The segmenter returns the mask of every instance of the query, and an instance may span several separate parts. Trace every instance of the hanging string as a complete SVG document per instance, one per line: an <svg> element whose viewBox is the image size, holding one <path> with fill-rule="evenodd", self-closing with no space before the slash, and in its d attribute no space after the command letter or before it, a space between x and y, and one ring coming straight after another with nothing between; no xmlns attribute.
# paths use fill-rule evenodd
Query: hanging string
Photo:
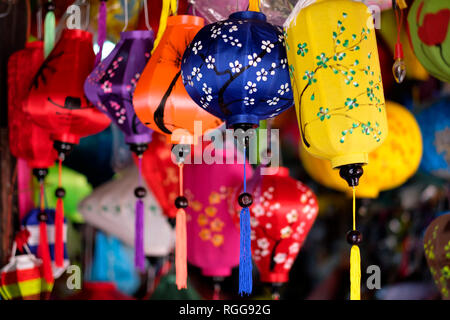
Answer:
<svg viewBox="0 0 450 320"><path fill-rule="evenodd" d="M38 256L42 261L43 272L44 278L48 283L52 283L54 279L53 275L50 254L48 241L47 234L47 223L48 217L45 208L45 192L44 183L42 180L40 183L40 192L39 203L40 211L38 216L39 224L39 235Z"/></svg>
<svg viewBox="0 0 450 320"><path fill-rule="evenodd" d="M153 53L156 49L163 35L167 25L167 21L170 14L176 15L177 13L177 0L163 0L163 4L162 7L158 32L155 39L153 48L151 53L153 54Z"/></svg>
<svg viewBox="0 0 450 320"><path fill-rule="evenodd" d="M45 16L44 23L44 58L47 58L50 53L53 49L55 42L55 16L54 12L55 6L52 1L48 1L46 6L47 8L47 12Z"/></svg>
<svg viewBox="0 0 450 320"><path fill-rule="evenodd" d="M136 201L135 210L135 265L140 271L145 271L145 262L144 239L144 203L142 199L146 196L146 189L142 185L142 153L138 157L138 170L139 174L138 179L138 186L135 190Z"/></svg>
<svg viewBox="0 0 450 320"><path fill-rule="evenodd" d="M125 32L128 26L128 4L127 0L124 0L124 26L122 30L122 32Z"/></svg>
<svg viewBox="0 0 450 320"><path fill-rule="evenodd" d="M214 288L212 300L220 300L221 286L220 282L215 282L214 284Z"/></svg>
<svg viewBox="0 0 450 320"><path fill-rule="evenodd" d="M107 33L106 22L107 17L106 8L106 1L108 0L101 0L100 3L98 15L98 36L97 43L98 41L99 50L96 56L95 65L99 65L97 64L100 63L102 55L103 46L106 39L106 31Z"/></svg>
<svg viewBox="0 0 450 320"><path fill-rule="evenodd" d="M179 196L175 199L175 204L178 209L176 216L176 241L175 258L176 280L178 290L187 288L187 245L186 222L186 214L184 208L188 207L188 201L183 195L183 171L184 163L182 159L178 164L179 170Z"/></svg>
<svg viewBox="0 0 450 320"><path fill-rule="evenodd" d="M352 189L353 193L353 228L351 232L347 236L347 241L352 244L350 256L350 300L360 300L360 286L361 276L360 255L360 251L358 245L361 241L361 235L356 229L356 201L355 188L353 185Z"/></svg>
<svg viewBox="0 0 450 320"><path fill-rule="evenodd" d="M246 159L247 141L245 141L244 148L244 172L243 193L239 197L238 201L242 209L240 213L240 252L239 275L239 295L248 294L252 293L252 271L251 248L251 240L250 235L251 231L250 220L250 213L249 206L253 203L252 196L246 192Z"/></svg>
<svg viewBox="0 0 450 320"><path fill-rule="evenodd" d="M144 9L145 23L148 30L152 30L152 29L149 22L149 18L148 7L147 0L143 0L144 4Z"/></svg>
<svg viewBox="0 0 450 320"><path fill-rule="evenodd" d="M65 195L65 190L62 186L62 160L63 159L59 158L58 169L58 187L55 192L56 198L57 196L55 219L55 242L54 247L55 265L58 267L63 267L64 257L63 229L64 227L64 204L63 199Z"/></svg>

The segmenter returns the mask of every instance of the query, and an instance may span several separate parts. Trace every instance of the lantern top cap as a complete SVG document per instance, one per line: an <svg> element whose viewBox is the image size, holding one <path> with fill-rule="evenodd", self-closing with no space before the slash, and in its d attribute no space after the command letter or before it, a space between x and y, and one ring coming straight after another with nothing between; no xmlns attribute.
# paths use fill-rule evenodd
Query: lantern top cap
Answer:
<svg viewBox="0 0 450 320"><path fill-rule="evenodd" d="M70 39L79 39L83 40L92 41L92 37L93 38L91 33L87 31L79 29L64 29L63 34L61 38Z"/></svg>
<svg viewBox="0 0 450 320"><path fill-rule="evenodd" d="M154 37L154 32L151 30L132 30L134 31L129 31L121 32L120 34L120 38L123 39L149 39L147 38L153 39Z"/></svg>
<svg viewBox="0 0 450 320"><path fill-rule="evenodd" d="M205 19L197 16L187 15L175 15L177 16L172 16L168 17L167 24L169 26L181 24L187 24L199 26L203 27L205 23Z"/></svg>
<svg viewBox="0 0 450 320"><path fill-rule="evenodd" d="M230 19L243 20L253 20L266 21L266 17L264 13L253 11L239 11L241 12L236 12L230 15L229 18Z"/></svg>

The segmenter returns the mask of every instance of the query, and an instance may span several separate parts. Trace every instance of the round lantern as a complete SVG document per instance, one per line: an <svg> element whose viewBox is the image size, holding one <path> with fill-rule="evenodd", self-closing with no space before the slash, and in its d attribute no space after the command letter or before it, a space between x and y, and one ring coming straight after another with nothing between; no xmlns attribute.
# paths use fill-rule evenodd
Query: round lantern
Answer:
<svg viewBox="0 0 450 320"><path fill-rule="evenodd" d="M33 172L39 180L43 179L47 171L45 169L53 165L58 156L53 148L53 142L50 138L50 133L32 122L30 117L24 110L24 102L35 75L44 60L43 43L40 41L26 43L25 49L16 52L10 56L8 63L8 115L9 143L11 152L15 157L25 159L29 166L34 169Z"/></svg>
<svg viewBox="0 0 450 320"><path fill-rule="evenodd" d="M313 224L318 213L318 205L316 197L310 189L302 183L290 177L288 169L284 167L274 168L274 173L270 175L262 175L258 170L248 182L249 190L253 191L255 200L250 210L252 231L251 238L253 259L259 270L261 281L271 283L274 289L274 298L278 298L278 287L289 280L289 272ZM237 207L233 212L237 221Z"/></svg>
<svg viewBox="0 0 450 320"><path fill-rule="evenodd" d="M444 97L417 115L417 120L421 129L424 145L424 149L422 161L420 165L420 169L425 172L429 173L444 179L450 180L450 142L449 138L450 134L450 97Z"/></svg>
<svg viewBox="0 0 450 320"><path fill-rule="evenodd" d="M286 30L285 35L289 67L302 143L307 152L317 157L330 160L332 168L340 168L340 175L353 189L353 194L363 172L362 165L368 164L368 154L381 145L387 135L387 125L382 82L372 14L363 3L346 0L312 1L299 1L284 25ZM355 213L355 206L353 206L353 229L348 234L347 241L352 245L350 259L350 300L360 300L360 254L358 245L362 239L360 233L356 230Z"/></svg>
<svg viewBox="0 0 450 320"><path fill-rule="evenodd" d="M358 187L356 190L356 196L360 198L377 198L380 192L398 187L406 182L417 170L422 157L422 137L419 126L413 114L404 107L396 103L388 101L386 106L389 134L384 143L378 148L369 154L369 164L364 167L364 175L360 178ZM308 153L303 146L300 146L300 156L304 167L310 176L319 183L330 188L351 193L346 182L340 178L338 170L333 169L329 161L320 159L313 156Z"/></svg>
<svg viewBox="0 0 450 320"><path fill-rule="evenodd" d="M417 57L426 70L435 77L443 81L450 82L450 32L448 32L450 24L450 4L448 1L432 0L416 0L412 4L408 14L408 24L409 34L414 52Z"/></svg>
<svg viewBox="0 0 450 320"><path fill-rule="evenodd" d="M191 205L186 209L187 217L187 258L188 262L200 268L203 275L213 277L216 283L215 289L216 297L219 293L221 278L230 276L232 268L239 264L239 232L235 225L229 212L228 200L231 196L234 189L241 185L244 169L241 164L243 160L243 155L237 151L233 143L228 141L222 148L214 147L210 154L213 159L220 160L210 164L206 163L196 164L186 164L184 169L185 185L185 195ZM203 146L208 149L214 146L214 142ZM248 163L246 169L251 175L252 169ZM237 161L233 160L237 153Z"/></svg>

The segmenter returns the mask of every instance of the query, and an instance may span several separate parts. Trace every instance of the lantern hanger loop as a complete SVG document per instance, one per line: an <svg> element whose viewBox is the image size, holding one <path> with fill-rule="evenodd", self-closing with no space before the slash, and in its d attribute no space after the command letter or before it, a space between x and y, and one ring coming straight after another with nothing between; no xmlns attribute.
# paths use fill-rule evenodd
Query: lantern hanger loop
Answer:
<svg viewBox="0 0 450 320"><path fill-rule="evenodd" d="M123 30L122 28L122 32L125 32L128 26L128 2L127 0L123 0L124 2L124 18L125 24Z"/></svg>
<svg viewBox="0 0 450 320"><path fill-rule="evenodd" d="M8 6L7 7L6 11L0 14L0 18L4 18L10 14L11 12L12 7L13 3L14 0L8 0L7 3Z"/></svg>
<svg viewBox="0 0 450 320"><path fill-rule="evenodd" d="M152 29L149 22L148 4L147 1L149 0L143 0L144 6L145 23L148 30L152 30ZM195 16L195 13L194 14Z"/></svg>

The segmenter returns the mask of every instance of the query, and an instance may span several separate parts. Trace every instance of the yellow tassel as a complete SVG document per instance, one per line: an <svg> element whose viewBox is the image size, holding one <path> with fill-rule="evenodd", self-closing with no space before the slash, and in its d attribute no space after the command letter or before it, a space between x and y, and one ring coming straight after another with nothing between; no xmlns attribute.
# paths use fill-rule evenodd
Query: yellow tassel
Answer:
<svg viewBox="0 0 450 320"><path fill-rule="evenodd" d="M163 35L167 25L167 21L170 14L176 15L177 13L177 1L175 0L163 0L162 10L161 11L160 22L158 32L155 39L152 51L152 55L153 53L156 49Z"/></svg>
<svg viewBox="0 0 450 320"><path fill-rule="evenodd" d="M360 285L361 278L360 255L360 251L358 246L354 244L351 248L350 259L350 300L360 300Z"/></svg>
<svg viewBox="0 0 450 320"><path fill-rule="evenodd" d="M248 11L253 11L260 12L259 0L249 0L249 7Z"/></svg>

